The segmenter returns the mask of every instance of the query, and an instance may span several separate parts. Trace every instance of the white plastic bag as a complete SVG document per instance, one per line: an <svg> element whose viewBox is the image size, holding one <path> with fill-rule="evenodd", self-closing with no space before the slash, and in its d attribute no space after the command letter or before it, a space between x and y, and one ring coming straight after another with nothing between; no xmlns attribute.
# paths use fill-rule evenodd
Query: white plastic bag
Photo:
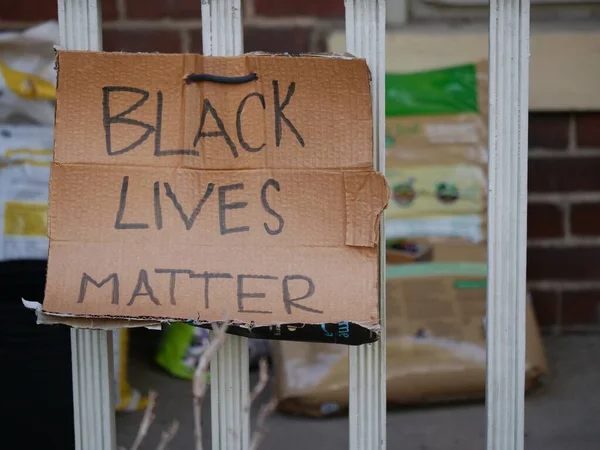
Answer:
<svg viewBox="0 0 600 450"><path fill-rule="evenodd" d="M45 125L54 125L54 103L56 96L56 79L54 47L58 42L59 35L57 22L47 22L22 32L8 32L0 33L0 122L20 122L24 120Z"/></svg>
<svg viewBox="0 0 600 450"><path fill-rule="evenodd" d="M13 125L0 125L0 260L33 259L46 259L48 255L47 220L48 198L48 186L50 175L50 167L53 155L53 127L47 126Z"/></svg>

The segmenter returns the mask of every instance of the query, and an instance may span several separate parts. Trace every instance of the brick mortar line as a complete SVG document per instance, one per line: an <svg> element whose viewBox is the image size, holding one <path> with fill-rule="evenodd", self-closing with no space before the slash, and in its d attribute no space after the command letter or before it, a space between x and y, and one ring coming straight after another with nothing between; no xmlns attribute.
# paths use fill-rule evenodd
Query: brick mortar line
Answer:
<svg viewBox="0 0 600 450"><path fill-rule="evenodd" d="M556 322L554 325L554 330L553 330L555 334L559 334L562 328L561 328L563 321L563 295L562 291L555 292L556 296L555 305L554 305L556 313Z"/></svg>
<svg viewBox="0 0 600 450"><path fill-rule="evenodd" d="M168 19L154 20L124 20L108 21L103 23L103 30L122 30L126 31L147 30L154 30L158 31L171 30L177 31L195 29L201 29L202 22L201 19L175 20L167 18Z"/></svg>
<svg viewBox="0 0 600 450"><path fill-rule="evenodd" d="M304 27L326 27L330 30L338 29L339 28L343 29L345 20L336 18L326 19L317 16L285 17L277 17L273 18L256 15L253 16L247 17L244 22L245 25L256 26L267 28Z"/></svg>
<svg viewBox="0 0 600 450"><path fill-rule="evenodd" d="M316 52L320 50L320 46L321 40L323 36L321 32L317 27L313 27L313 28L309 34L309 52Z"/></svg>
<svg viewBox="0 0 600 450"><path fill-rule="evenodd" d="M571 227L571 203L566 201L562 202L562 214L564 235L566 240L569 240L573 238L573 235Z"/></svg>
<svg viewBox="0 0 600 450"><path fill-rule="evenodd" d="M547 239L541 238L533 238L528 240L527 244L528 248L557 248L561 249L563 248L596 247L600 247L600 237L586 237L562 236L564 237Z"/></svg>
<svg viewBox="0 0 600 450"><path fill-rule="evenodd" d="M585 325L573 324L561 324L561 333L559 333L563 335L568 334L583 334L587 335L592 334L596 334L600 332L600 325L589 324Z"/></svg>
<svg viewBox="0 0 600 450"><path fill-rule="evenodd" d="M109 30L119 29L128 30L144 29L171 30L200 29L202 24L202 19L179 19L166 18L158 20L132 19L121 19L103 22L103 28ZM332 30L332 21L301 17L297 18L271 19L267 19L256 17L249 17L244 20L244 26L249 27L254 27L268 30L284 28L292 29L295 28L307 28L313 30Z"/></svg>
<svg viewBox="0 0 600 450"><path fill-rule="evenodd" d="M191 49L191 42L192 40L190 35L189 30L181 30L180 33L180 43L181 47L180 50L184 53L190 53Z"/></svg>
<svg viewBox="0 0 600 450"><path fill-rule="evenodd" d="M527 283L527 289L548 292L561 292L565 293L589 291L590 290L600 290L600 281L531 281Z"/></svg>
<svg viewBox="0 0 600 450"><path fill-rule="evenodd" d="M15 30L29 28L37 24L42 23L40 22L35 22L37 21L31 22L9 21L4 21L0 19L0 28L1 28L8 31L9 30Z"/></svg>
<svg viewBox="0 0 600 450"><path fill-rule="evenodd" d="M559 158L568 159L583 159L591 157L596 157L600 156L600 149L591 148L581 149L566 150L555 149L553 150L537 148L529 148L528 159L540 159L544 158L555 159Z"/></svg>
<svg viewBox="0 0 600 450"><path fill-rule="evenodd" d="M245 19L255 16L256 13L255 0L242 0L242 6Z"/></svg>
<svg viewBox="0 0 600 450"><path fill-rule="evenodd" d="M576 121L575 114L569 114L568 130L567 128L568 134L568 138L567 153L572 154L576 151L577 147L577 136Z"/></svg>
<svg viewBox="0 0 600 450"><path fill-rule="evenodd" d="M560 206L567 203L572 204L576 204L595 203L600 201L600 191L597 192L592 191L588 192L576 192L554 193L530 193L528 196L528 203L535 204L553 204Z"/></svg>
<svg viewBox="0 0 600 450"><path fill-rule="evenodd" d="M547 337L560 338L563 334L561 330L559 325L556 324L552 325L538 325L540 329L540 330L543 337Z"/></svg>
<svg viewBox="0 0 600 450"><path fill-rule="evenodd" d="M330 31L336 29L343 29L344 20L335 18L329 19L325 19L318 17L284 17L270 18L259 16L247 16L244 21L244 25L258 27L266 29L287 28L317 28L326 29ZM175 29L179 29L189 27L196 27L201 25L201 18L189 19L161 18L159 19L134 19L125 17L121 15L121 11L117 10L119 17L115 20L104 20L102 23L103 28L111 29L119 27L128 28L133 28L137 27L146 28L158 28L171 27ZM43 21L8 21L0 19L0 27L7 29L19 29L28 28L42 22Z"/></svg>
<svg viewBox="0 0 600 450"><path fill-rule="evenodd" d="M126 19L127 6L126 5L126 0L116 0L116 3L117 15L119 19L124 20Z"/></svg>

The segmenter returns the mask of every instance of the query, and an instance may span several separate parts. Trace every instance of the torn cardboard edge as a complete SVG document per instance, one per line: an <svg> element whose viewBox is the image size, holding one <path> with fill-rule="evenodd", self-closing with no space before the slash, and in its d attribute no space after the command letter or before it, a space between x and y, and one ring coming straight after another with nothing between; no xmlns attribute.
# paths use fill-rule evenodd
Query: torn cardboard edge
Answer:
<svg viewBox="0 0 600 450"><path fill-rule="evenodd" d="M305 53L283 52L274 52L255 51L251 52L246 52L239 55L234 55L231 57L242 56L276 56L299 57L316 57L348 60L357 59L365 59L356 56L348 52L325 52ZM134 52L116 51L112 52L104 51L100 51L104 53L116 53L137 55L140 54L160 54L160 52ZM59 45L54 45L53 49L56 56L58 52L67 50L67 49ZM57 61L55 61L55 69L58 69L57 65ZM191 55L195 53L187 53ZM212 55L204 55L208 57ZM87 50L80 50L83 52ZM200 55L202 54L198 53L196 54Z"/></svg>
<svg viewBox="0 0 600 450"><path fill-rule="evenodd" d="M143 320L133 320L113 319L108 321L103 319L99 319L74 317L64 317L56 316L43 312L42 306L39 302L29 301L22 298L22 302L25 307L35 312L37 319L37 324L50 325L68 325L77 328L103 330L114 330L128 328L144 328L160 330L160 322Z"/></svg>
<svg viewBox="0 0 600 450"><path fill-rule="evenodd" d="M375 342L379 339L381 330L380 325L369 327L350 322L343 322L339 323L326 323L317 325L309 324L287 324L253 327L231 324L226 333L246 338L292 341L302 342L306 341L324 343L348 345L352 346ZM37 324L46 325L65 325L77 328L109 331L127 328L146 328L160 331L162 325L179 322L211 330L213 323L205 322L162 320L160 321L135 318L127 319L112 319L104 317L81 317L63 314L54 314L44 312L40 303L22 299L24 306L34 311L37 318ZM221 326L223 322L216 322Z"/></svg>

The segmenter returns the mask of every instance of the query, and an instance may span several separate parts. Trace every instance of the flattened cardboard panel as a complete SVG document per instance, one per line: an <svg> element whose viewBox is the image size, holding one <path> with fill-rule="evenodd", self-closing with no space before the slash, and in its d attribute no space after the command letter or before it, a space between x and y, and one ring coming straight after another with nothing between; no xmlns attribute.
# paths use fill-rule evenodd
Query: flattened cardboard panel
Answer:
<svg viewBox="0 0 600 450"><path fill-rule="evenodd" d="M317 324L350 321L367 328L374 327L378 324L377 294L378 290L377 249L339 248L242 248L196 247L166 243L140 244L76 242L53 242L50 250L47 287L43 309L45 313L92 317L98 316L211 321L230 320L255 326L289 323Z"/></svg>
<svg viewBox="0 0 600 450"><path fill-rule="evenodd" d="M315 57L268 56L246 55L238 57L206 57L198 55L136 54L59 51L55 154L57 163L91 163L181 167L213 169L280 168L372 168L372 115L368 66L364 60ZM233 77L257 74L257 80L239 84L203 82L186 83L185 78L194 73Z"/></svg>
<svg viewBox="0 0 600 450"><path fill-rule="evenodd" d="M170 243L194 246L222 246L286 247L303 246L340 247L346 244L354 246L372 246L376 245L379 216L387 202L388 192L384 179L380 174L369 172L265 170L228 171L206 171L172 168L122 167L80 165L58 165L54 167L51 184L52 200L49 213L51 239L58 241L145 243L166 240Z"/></svg>
<svg viewBox="0 0 600 450"><path fill-rule="evenodd" d="M59 51L55 144L50 187L49 228L49 264L43 312L73 323L73 318L190 321L203 326L214 321L233 320L232 333L278 339L311 340L356 345L378 339L379 221L391 193L384 177L374 171L370 77L366 61L344 57L248 55L227 58L190 55L128 54Z"/></svg>

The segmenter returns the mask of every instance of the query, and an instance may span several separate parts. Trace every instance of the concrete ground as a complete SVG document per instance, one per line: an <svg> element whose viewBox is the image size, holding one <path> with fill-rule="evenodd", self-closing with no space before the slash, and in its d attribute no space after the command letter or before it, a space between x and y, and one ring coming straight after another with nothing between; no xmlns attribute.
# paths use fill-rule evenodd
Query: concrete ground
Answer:
<svg viewBox="0 0 600 450"><path fill-rule="evenodd" d="M600 336L580 336L549 337L545 340L552 369L552 379L546 387L528 396L526 404L526 425L525 450L600 450ZM409 450L485 450L484 407L480 404L472 404L399 410L388 413L388 449ZM181 424L179 433L170 446L169 450L191 450L193 446L192 409L190 383L171 378L150 364L156 333L144 331L142 335L134 336L132 354L136 355L131 363L130 382L142 390L153 389L159 393L156 419L141 449L155 450L161 433L174 418ZM267 450L283 449L290 450L320 449L335 450L348 448L348 419L303 419L276 414L270 418L268 434L260 449ZM120 446L129 447L133 441L142 413L117 416L118 441ZM206 433L210 435L210 420L208 410L205 419ZM206 435L205 448L209 448L210 437Z"/></svg>

